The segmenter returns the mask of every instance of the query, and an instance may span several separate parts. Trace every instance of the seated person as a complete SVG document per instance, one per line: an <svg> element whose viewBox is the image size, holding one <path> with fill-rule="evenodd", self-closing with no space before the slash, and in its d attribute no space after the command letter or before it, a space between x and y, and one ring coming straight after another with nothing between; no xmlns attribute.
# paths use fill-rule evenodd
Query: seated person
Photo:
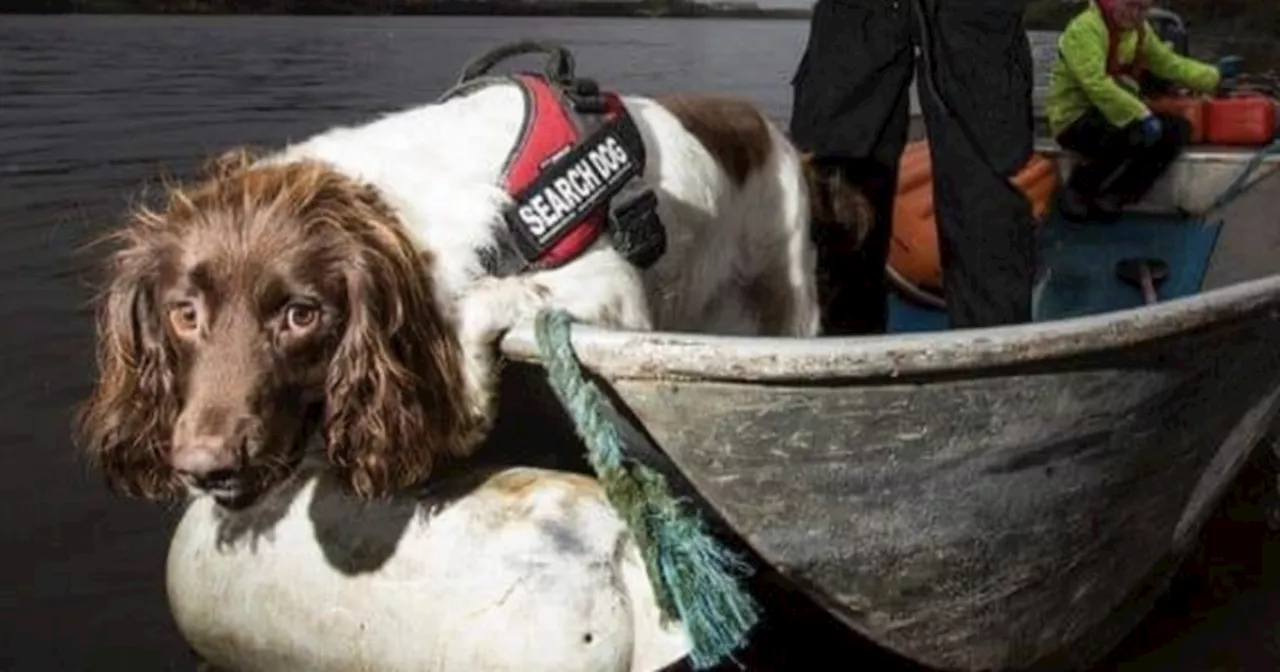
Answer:
<svg viewBox="0 0 1280 672"><path fill-rule="evenodd" d="M1198 93L1212 93L1240 72L1242 63L1239 57L1225 57L1214 66L1180 55L1157 36L1144 17L1152 0L1090 0L1088 7L1070 22L1059 38L1058 55L1051 74L1046 111L1050 130L1058 144L1083 158L1059 196L1059 210L1070 220L1100 219L1106 221L1116 218L1124 206L1142 197L1182 150L1190 133L1189 123L1180 117L1152 112L1139 96L1138 77L1146 71Z"/></svg>

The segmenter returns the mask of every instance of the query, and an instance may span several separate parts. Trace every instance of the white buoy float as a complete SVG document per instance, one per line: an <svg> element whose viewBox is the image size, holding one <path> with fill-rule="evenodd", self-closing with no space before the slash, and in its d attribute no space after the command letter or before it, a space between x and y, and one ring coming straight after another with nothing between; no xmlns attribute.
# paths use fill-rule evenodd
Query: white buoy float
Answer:
<svg viewBox="0 0 1280 672"><path fill-rule="evenodd" d="M301 469L293 479L246 510L231 511L204 497L192 500L174 532L168 556L167 587L171 609L182 635L210 667L234 671L635 672L658 670L688 655L690 642L679 623L664 624L639 551L595 480L576 474L521 467L440 479L417 496L365 503L345 495L331 477L312 463Z"/></svg>

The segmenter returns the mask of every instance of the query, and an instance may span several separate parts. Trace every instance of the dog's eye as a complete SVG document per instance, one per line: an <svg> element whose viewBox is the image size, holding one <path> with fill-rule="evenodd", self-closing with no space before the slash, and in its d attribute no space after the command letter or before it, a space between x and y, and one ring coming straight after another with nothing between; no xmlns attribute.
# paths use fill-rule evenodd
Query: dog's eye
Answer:
<svg viewBox="0 0 1280 672"><path fill-rule="evenodd" d="M180 334L187 334L198 330L199 326L199 312L196 306L190 302L183 302L170 307L168 313L168 319L174 331Z"/></svg>
<svg viewBox="0 0 1280 672"><path fill-rule="evenodd" d="M305 331L310 329L315 326L319 319L320 315L320 310L316 307L311 305L295 303L286 307L285 314L285 320L287 328L294 331Z"/></svg>

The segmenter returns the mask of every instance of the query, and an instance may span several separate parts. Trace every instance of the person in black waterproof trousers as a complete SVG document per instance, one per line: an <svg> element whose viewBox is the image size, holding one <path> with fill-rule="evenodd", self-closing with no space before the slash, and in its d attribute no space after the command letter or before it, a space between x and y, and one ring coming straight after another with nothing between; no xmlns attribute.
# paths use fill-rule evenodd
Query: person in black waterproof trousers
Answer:
<svg viewBox="0 0 1280 672"><path fill-rule="evenodd" d="M887 327L887 288L885 273L899 161L908 136L909 86L914 72L932 152L936 216L949 321L955 329L1030 321L1035 255L1031 205L1010 180L1031 156L1033 145L1031 98L1033 79L1030 47L1022 19L1026 0L818 0L813 12L808 43L793 80L794 94L790 133L799 148L812 154L820 170L836 172L865 189L877 216L854 268L840 269L847 304L832 308L856 316L846 330L853 333L883 333Z"/></svg>

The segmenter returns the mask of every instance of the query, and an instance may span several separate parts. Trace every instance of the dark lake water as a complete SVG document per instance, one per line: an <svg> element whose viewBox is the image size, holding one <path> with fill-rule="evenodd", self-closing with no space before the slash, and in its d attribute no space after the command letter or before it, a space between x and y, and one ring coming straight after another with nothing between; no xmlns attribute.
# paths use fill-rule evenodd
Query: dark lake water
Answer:
<svg viewBox="0 0 1280 672"><path fill-rule="evenodd" d="M631 91L710 90L750 97L781 121L788 114L791 73L806 37L804 21L557 20L505 18L352 18L0 17L0 486L3 582L0 586L0 670L190 670L192 662L168 618L162 583L167 534L174 512L109 496L72 450L67 433L72 406L86 394L92 372L84 271L91 258L73 255L77 246L110 224L143 183L163 172L182 173L208 154L235 143L277 144L341 123L432 98L451 82L464 61L491 45L513 38L556 38L574 47L581 68L611 86ZM1262 564L1276 553L1254 503L1267 482L1240 487L1209 531L1210 544L1161 609L1123 648L1109 669L1196 670L1275 670L1280 659L1280 580ZM1037 39L1040 54L1053 44Z"/></svg>

